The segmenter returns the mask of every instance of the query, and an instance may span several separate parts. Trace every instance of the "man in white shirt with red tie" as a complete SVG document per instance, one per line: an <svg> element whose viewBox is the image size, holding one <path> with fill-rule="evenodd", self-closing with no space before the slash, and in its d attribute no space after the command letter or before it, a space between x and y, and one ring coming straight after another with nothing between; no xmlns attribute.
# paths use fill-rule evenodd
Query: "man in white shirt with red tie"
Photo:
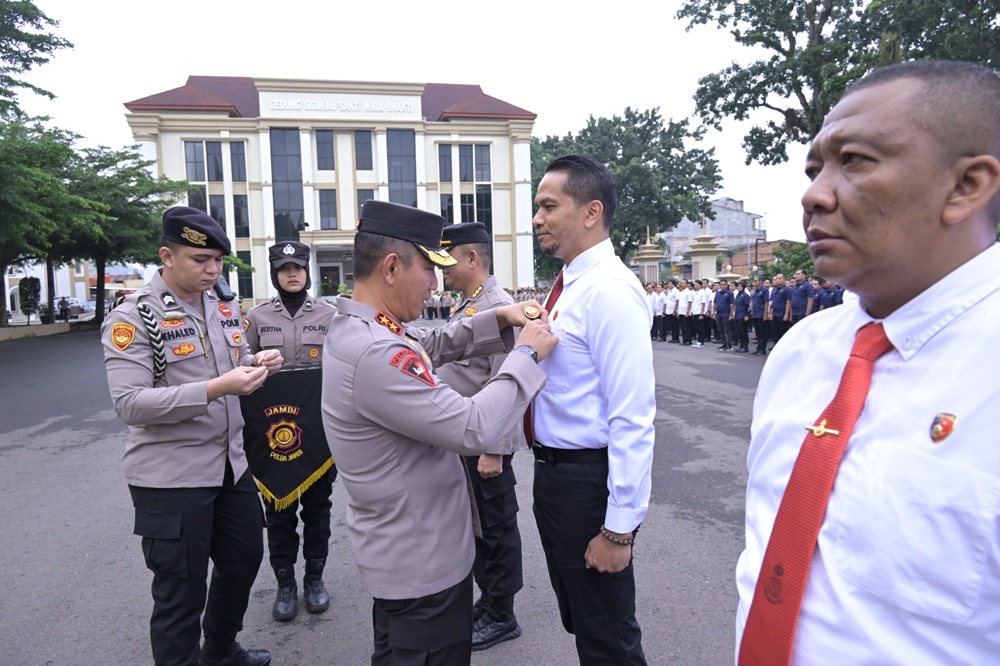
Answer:
<svg viewBox="0 0 1000 666"><path fill-rule="evenodd" d="M648 508L654 439L655 395L649 313L642 286L627 266L616 256L609 234L616 206L615 184L605 166L587 157L571 155L550 162L537 190L533 227L543 251L566 262L546 302L548 321L561 344L539 365L548 375L547 387L533 401L534 512L563 625L575 638L581 665L646 665L635 609L635 588L631 545Z"/></svg>
<svg viewBox="0 0 1000 666"><path fill-rule="evenodd" d="M1000 78L995 71L962 62L913 61L876 70L853 86L827 116L808 152L805 172L812 182L803 196L804 226L817 273L855 293L858 299L808 317L786 334L769 358L758 385L748 462L746 548L737 565L736 655L738 664L995 664L1000 654L1000 451L997 435L997 406L1000 402L1000 357L976 342L1000 320L1000 247L996 243L1000 199ZM872 331L882 338L876 354L864 349ZM843 421L834 413L850 404L856 421ZM868 375L860 379L854 370L866 363ZM816 503L818 477L826 478Z"/></svg>

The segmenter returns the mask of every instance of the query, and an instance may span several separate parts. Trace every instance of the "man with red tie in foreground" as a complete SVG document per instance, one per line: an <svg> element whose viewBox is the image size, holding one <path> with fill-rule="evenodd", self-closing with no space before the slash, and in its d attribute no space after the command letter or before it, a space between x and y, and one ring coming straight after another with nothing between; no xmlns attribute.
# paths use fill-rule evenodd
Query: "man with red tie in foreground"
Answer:
<svg viewBox="0 0 1000 666"><path fill-rule="evenodd" d="M817 273L857 294L858 300L804 319L783 337L765 367L757 390L748 463L746 548L738 563L737 659L739 664L993 664L1000 649L1000 455L996 432L996 406L1000 400L1000 358L971 343L1000 319L1000 248L995 244L1000 205L1000 79L995 72L969 63L916 61L877 70L853 86L827 116L809 151L805 171L812 182L803 197L804 227Z"/></svg>

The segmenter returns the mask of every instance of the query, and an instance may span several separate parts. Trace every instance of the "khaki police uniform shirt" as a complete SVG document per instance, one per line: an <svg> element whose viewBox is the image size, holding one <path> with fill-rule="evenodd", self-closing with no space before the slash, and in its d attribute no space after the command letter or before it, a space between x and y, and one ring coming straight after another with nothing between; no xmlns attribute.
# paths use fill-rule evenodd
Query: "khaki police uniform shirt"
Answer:
<svg viewBox="0 0 1000 666"><path fill-rule="evenodd" d="M411 329L364 304L340 297L328 336L338 344L326 344L323 354L323 419L328 440L348 495L347 524L358 567L367 588L375 598L402 599L425 597L459 583L470 573L474 558L473 509L465 467L459 455L476 455L490 450L509 428L509 422L520 417L545 382L545 376L527 354L513 353L483 390L471 398L462 397L434 376L435 364L458 360L468 353L486 354L506 351L514 343L511 329L499 332L494 315L473 316L437 329Z"/></svg>
<svg viewBox="0 0 1000 666"><path fill-rule="evenodd" d="M442 365L436 369L437 377L461 395L467 397L475 395L499 370L506 358L506 354L489 355L458 360ZM461 300L449 319L450 322L470 317L476 313L513 303L513 299L508 293L498 286L494 277L490 276L483 284L474 289L468 298ZM524 446L522 420L516 418L511 420L510 429L487 453L502 455L512 454Z"/></svg>
<svg viewBox="0 0 1000 666"><path fill-rule="evenodd" d="M227 455L237 480L247 469L242 436L243 421L238 396L226 396L208 402L207 383L240 365L251 365L254 359L245 342L238 305L220 301L212 291L203 292L199 309L175 296L158 272L148 283L110 312L101 329L110 392L116 414L129 426L130 438L123 459L124 474L129 485L156 488L213 487L222 485ZM167 370L154 384L154 355L147 329L136 306L141 303L149 306L163 342ZM180 312L180 317L166 318L166 311Z"/></svg>
<svg viewBox="0 0 1000 666"><path fill-rule="evenodd" d="M280 351L284 360L284 367L297 367L321 365L322 352L330 321L336 311L333 305L324 300L308 296L294 316L290 315L279 296L275 296L269 301L260 304L251 309L247 316L246 340L252 352L275 349Z"/></svg>

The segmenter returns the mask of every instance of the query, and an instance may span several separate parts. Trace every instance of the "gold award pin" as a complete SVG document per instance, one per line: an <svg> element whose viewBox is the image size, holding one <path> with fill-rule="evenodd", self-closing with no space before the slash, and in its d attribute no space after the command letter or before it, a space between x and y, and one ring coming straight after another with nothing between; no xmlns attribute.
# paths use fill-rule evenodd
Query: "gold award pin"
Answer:
<svg viewBox="0 0 1000 666"><path fill-rule="evenodd" d="M541 314L540 310L534 306L530 305L524 308L524 315L530 320L534 320L539 318Z"/></svg>

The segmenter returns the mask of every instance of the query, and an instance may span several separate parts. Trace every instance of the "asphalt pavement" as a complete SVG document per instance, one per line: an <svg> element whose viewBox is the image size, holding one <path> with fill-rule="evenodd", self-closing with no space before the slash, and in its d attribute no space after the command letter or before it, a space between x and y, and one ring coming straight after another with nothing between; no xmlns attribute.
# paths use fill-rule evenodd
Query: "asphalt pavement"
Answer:
<svg viewBox="0 0 1000 666"><path fill-rule="evenodd" d="M133 511L120 465L128 431L111 410L98 331L80 331L56 336L0 342L0 397L5 408L0 419L0 502L4 508L0 552L3 576L0 588L0 666L128 666L151 663L148 642L151 575L144 565L138 537L132 535ZM736 599L733 570L742 545L745 464L752 401L763 358L653 342L658 408L651 506L635 547L638 616L648 663L699 665L732 664ZM276 585L265 557L239 639L244 645L271 649L274 666L366 665L371 647L371 599L362 587L345 533L345 494L341 484L335 482L331 550L325 577L332 599L331 610L319 615L301 614L291 623L277 623L269 616ZM473 666L571 666L577 663L572 637L562 629L531 512L532 457L527 452L515 456L526 587L516 598L516 611L524 632L522 637L473 655Z"/></svg>

